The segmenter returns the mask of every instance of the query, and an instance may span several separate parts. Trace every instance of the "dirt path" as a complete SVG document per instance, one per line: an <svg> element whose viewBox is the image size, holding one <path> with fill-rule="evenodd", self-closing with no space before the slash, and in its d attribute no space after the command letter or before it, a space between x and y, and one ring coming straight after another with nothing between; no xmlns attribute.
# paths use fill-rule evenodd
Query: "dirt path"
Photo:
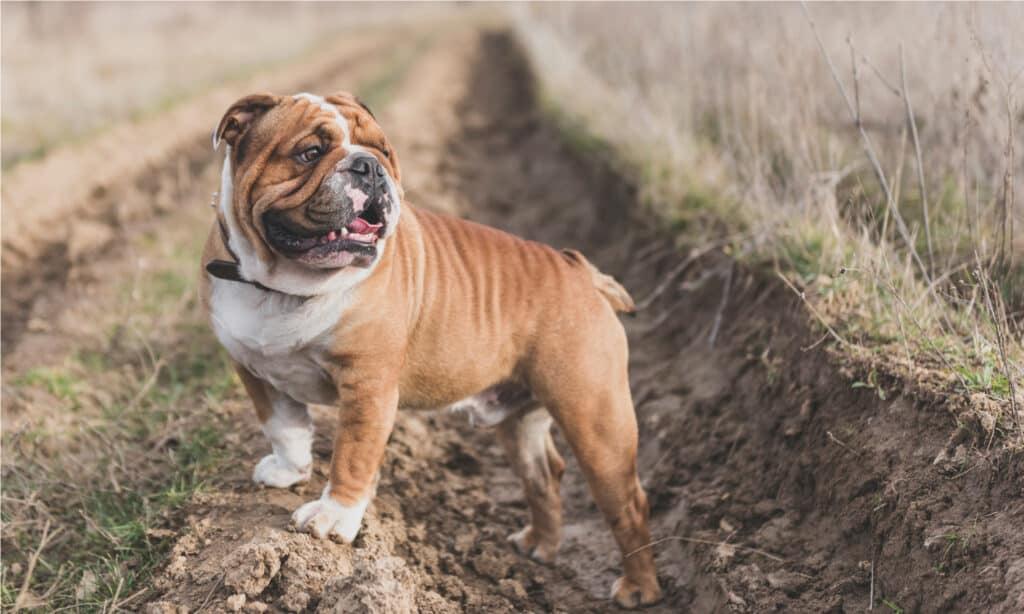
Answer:
<svg viewBox="0 0 1024 614"><path fill-rule="evenodd" d="M640 474L650 493L655 551L666 601L649 612L786 611L858 612L866 609L872 594L880 611L1018 611L1024 607L1024 509L1020 489L1022 460L969 451L969 436L947 440L954 424L941 399L914 399L899 382L881 381L876 388L850 387L865 374L844 371L815 341L798 301L777 283L714 253L696 260L639 316L626 322L631 344L631 379L641 426ZM556 565L542 566L515 554L503 537L521 527L527 515L520 491L490 433L472 429L461 417L437 413L402 413L389 446L377 495L354 546L342 546L287 531L290 511L322 489L332 427L331 411L317 408L316 470L312 483L293 491L257 490L249 480L252 466L268 449L244 402L232 403L233 455L207 491L189 505L189 519L160 578L144 598L152 611L222 611L245 607L251 611L608 612L607 591L620 565L614 543L572 462L564 479L565 541ZM539 111L523 59L507 34L470 28L442 36L408 68L385 109L375 109L399 152L411 202L444 209L559 246L576 247L622 281L641 300L687 259L636 208L632 190L606 165L578 157ZM160 223L202 226L201 216L170 213Z"/></svg>

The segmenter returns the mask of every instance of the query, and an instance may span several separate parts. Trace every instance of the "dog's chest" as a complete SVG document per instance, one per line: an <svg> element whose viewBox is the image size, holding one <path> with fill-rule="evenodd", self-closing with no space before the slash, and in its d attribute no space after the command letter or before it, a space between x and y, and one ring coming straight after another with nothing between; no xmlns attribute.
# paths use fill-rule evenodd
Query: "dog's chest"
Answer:
<svg viewBox="0 0 1024 614"><path fill-rule="evenodd" d="M232 357L259 378L268 382L279 391L302 403L332 404L337 400L336 390L323 364L324 353L332 330L344 311L347 301L344 295L305 299L263 291L247 284L215 279L211 290L211 318L215 334Z"/></svg>

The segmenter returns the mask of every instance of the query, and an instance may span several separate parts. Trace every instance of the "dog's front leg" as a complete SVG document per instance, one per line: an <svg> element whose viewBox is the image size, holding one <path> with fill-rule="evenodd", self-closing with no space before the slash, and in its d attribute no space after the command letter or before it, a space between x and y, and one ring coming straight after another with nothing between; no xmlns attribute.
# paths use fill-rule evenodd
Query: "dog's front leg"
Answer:
<svg viewBox="0 0 1024 614"><path fill-rule="evenodd" d="M339 386L340 409L338 426L335 434L329 480L319 500L304 504L292 516L293 525L319 538L329 537L350 544L359 531L364 513L375 492L376 482L388 439L394 426L398 402L398 386L376 387L371 381L363 380L356 383L346 383Z"/></svg>
<svg viewBox="0 0 1024 614"><path fill-rule="evenodd" d="M272 453L262 458L254 469L253 479L256 483L275 488L286 488L309 480L312 468L311 448L313 437L313 424L306 405L292 399L277 390L271 385L255 376L243 366L236 363L235 368L252 400L262 428L271 443Z"/></svg>

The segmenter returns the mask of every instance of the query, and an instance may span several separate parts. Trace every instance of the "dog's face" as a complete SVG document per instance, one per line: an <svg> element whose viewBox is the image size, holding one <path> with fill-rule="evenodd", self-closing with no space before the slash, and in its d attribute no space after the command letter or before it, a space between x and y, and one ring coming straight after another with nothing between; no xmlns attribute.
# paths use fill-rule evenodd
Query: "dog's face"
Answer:
<svg viewBox="0 0 1024 614"><path fill-rule="evenodd" d="M255 278L266 277L282 268L312 278L328 276L348 267L368 269L379 259L386 239L396 230L401 206L400 173L396 154L370 111L351 94L342 93L322 98L308 94L289 96L258 94L242 98L228 109L214 134L214 146L223 140L230 146L222 180L221 211L229 230L231 246L239 255L243 271Z"/></svg>

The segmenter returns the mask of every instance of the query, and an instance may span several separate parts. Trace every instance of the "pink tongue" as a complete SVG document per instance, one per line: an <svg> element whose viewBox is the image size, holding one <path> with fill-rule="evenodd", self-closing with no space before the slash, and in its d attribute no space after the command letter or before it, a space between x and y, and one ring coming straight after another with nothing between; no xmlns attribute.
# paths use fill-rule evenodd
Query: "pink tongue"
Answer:
<svg viewBox="0 0 1024 614"><path fill-rule="evenodd" d="M361 218L355 218L347 227L348 231L355 234L367 234L379 230L382 226L382 224L371 224Z"/></svg>

